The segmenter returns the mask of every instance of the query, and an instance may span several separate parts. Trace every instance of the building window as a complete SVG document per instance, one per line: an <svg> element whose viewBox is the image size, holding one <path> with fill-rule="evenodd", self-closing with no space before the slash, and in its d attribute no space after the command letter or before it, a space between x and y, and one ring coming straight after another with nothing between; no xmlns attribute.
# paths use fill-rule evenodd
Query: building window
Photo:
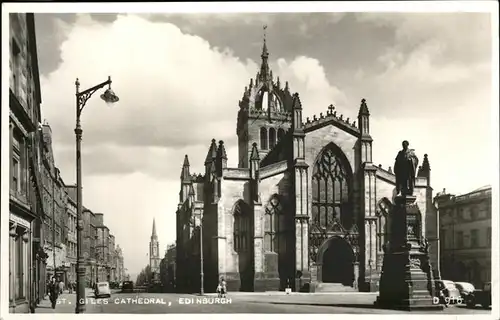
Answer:
<svg viewBox="0 0 500 320"><path fill-rule="evenodd" d="M234 250L237 252L243 252L248 250L251 246L250 210L248 206L244 202L240 200L235 206L233 215L234 217Z"/></svg>
<svg viewBox="0 0 500 320"><path fill-rule="evenodd" d="M22 235L18 235L15 240L14 247L14 260L15 266L14 270L15 288L15 299L17 300L25 298L25 288L27 273L27 265L26 256L27 258L26 244L23 240Z"/></svg>
<svg viewBox="0 0 500 320"><path fill-rule="evenodd" d="M12 38L11 43L12 43L11 48L11 60L12 68L11 72L12 76L12 80L11 87L15 95L18 96L20 95L20 85L19 81L20 75L20 65L21 67L20 59L20 55L21 51L19 46L15 38Z"/></svg>
<svg viewBox="0 0 500 320"><path fill-rule="evenodd" d="M475 248L479 246L478 231L477 229L472 229L470 232L470 244L472 248Z"/></svg>
<svg viewBox="0 0 500 320"><path fill-rule="evenodd" d="M349 198L348 176L342 161L337 155L334 145L332 143L323 151L315 165L312 178L312 223L320 227L325 228L332 225L335 219L339 219L345 227L350 228L350 219L352 217L348 208Z"/></svg>
<svg viewBox="0 0 500 320"><path fill-rule="evenodd" d="M12 179L12 184L11 189L17 193L20 189L19 181L20 175L20 168L19 159L17 155L13 155L13 160Z"/></svg>
<svg viewBox="0 0 500 320"><path fill-rule="evenodd" d="M378 209L377 240L378 242L377 247L380 253L383 251L383 245L388 241L389 237L390 223L388 219L390 207L390 201L385 197L379 204Z"/></svg>
<svg viewBox="0 0 500 320"><path fill-rule="evenodd" d="M269 149L273 149L275 147L276 143L276 130L274 128L270 128L269 131Z"/></svg>
<svg viewBox="0 0 500 320"><path fill-rule="evenodd" d="M279 199L278 195L274 195L269 202L265 210L264 225L264 250L270 252L274 252L278 253L280 250L286 250L284 246L285 246L285 216L283 213L283 209Z"/></svg>
<svg viewBox="0 0 500 320"><path fill-rule="evenodd" d="M268 147L267 142L268 142L267 129L263 127L263 128L260 129L260 146L261 150L267 150Z"/></svg>
<svg viewBox="0 0 500 320"><path fill-rule="evenodd" d="M463 231L458 231L456 236L457 238L457 247L454 249L459 249L464 247L464 235Z"/></svg>
<svg viewBox="0 0 500 320"><path fill-rule="evenodd" d="M285 134L285 133L284 129L280 128L278 130L278 141L281 141Z"/></svg>

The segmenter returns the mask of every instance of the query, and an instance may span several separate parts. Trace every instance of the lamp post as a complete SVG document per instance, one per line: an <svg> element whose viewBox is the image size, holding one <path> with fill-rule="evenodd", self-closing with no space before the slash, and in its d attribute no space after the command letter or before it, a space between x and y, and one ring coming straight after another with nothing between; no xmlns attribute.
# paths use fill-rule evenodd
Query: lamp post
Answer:
<svg viewBox="0 0 500 320"><path fill-rule="evenodd" d="M82 211L83 207L82 196L82 180L81 157L81 142L83 130L82 130L80 122L80 116L87 101L96 91L108 85L109 87L101 97L106 103L113 103L118 101L119 99L111 89L111 77L108 77L108 80L86 90L80 92L80 83L77 78L75 82L76 92L76 126L74 131L76 136L76 160L77 182L77 258L77 283L76 306L75 313L83 313L85 310L85 283L84 279L85 275L85 271L84 258L82 252L82 246L83 242L82 236L83 226Z"/></svg>

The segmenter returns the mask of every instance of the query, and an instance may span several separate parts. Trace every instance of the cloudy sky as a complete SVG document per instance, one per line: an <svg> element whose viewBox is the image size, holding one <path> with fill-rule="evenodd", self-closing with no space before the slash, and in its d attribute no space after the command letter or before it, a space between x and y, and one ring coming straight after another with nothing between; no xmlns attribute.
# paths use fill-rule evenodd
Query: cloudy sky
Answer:
<svg viewBox="0 0 500 320"><path fill-rule="evenodd" d="M104 212L106 223L124 250L126 267L133 276L148 263L147 253L152 221L155 217L162 253L167 244L175 242L175 212L178 200L179 178L184 155L189 154L192 172L203 172L203 162L212 138L225 140L230 165L237 166L236 125L238 103L245 87L258 70L262 43L262 26L266 24L272 71L301 95L305 117L325 112L332 102L345 117L355 119L361 98L366 98L371 113L374 163L391 166L404 138L408 140L421 159L428 153L432 171L432 185L436 193L444 188L455 194L464 193L493 182L490 168L494 165L491 117L491 31L489 14L481 13L364 13L356 14L326 13L283 13L277 14L240 14L36 14L36 22L44 117L52 127L56 163L67 185L75 182L74 81L79 76L83 90L112 77L113 87L121 101L110 108L95 95L88 103L82 118L84 132L83 149L84 204L96 212Z"/></svg>

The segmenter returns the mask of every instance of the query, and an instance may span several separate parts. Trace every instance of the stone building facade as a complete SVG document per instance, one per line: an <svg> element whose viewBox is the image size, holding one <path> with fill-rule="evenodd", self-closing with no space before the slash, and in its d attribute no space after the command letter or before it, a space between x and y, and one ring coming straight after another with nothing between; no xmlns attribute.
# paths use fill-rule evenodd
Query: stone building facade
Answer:
<svg viewBox="0 0 500 320"><path fill-rule="evenodd" d="M66 241L67 237L66 228L66 209L68 201L68 196L66 191L65 184L60 174L60 170L56 167L52 145L52 131L50 125L45 121L42 127L43 133L43 142L42 165L43 171L42 178L44 189L44 201L45 211L47 214L44 225L45 231L44 248L48 255L47 265L48 277L55 275L62 281L67 282L66 272L70 269L66 261L67 250Z"/></svg>
<svg viewBox="0 0 500 320"><path fill-rule="evenodd" d="M435 202L439 212L440 228L439 232L440 236L441 274L442 278L447 280L469 282L480 288L483 283L491 281L491 236L492 225L491 221L492 207L492 191L491 186L486 186L465 194L456 196L448 193L444 190L436 195Z"/></svg>
<svg viewBox="0 0 500 320"><path fill-rule="evenodd" d="M108 259L109 277L109 281L113 281L112 282L116 281L116 269L115 248L115 239L114 235L110 234L109 233L108 244Z"/></svg>
<svg viewBox="0 0 500 320"><path fill-rule="evenodd" d="M115 255L116 275L116 281L121 282L125 281L125 274L124 261L122 248L118 245L117 244L115 251Z"/></svg>
<svg viewBox="0 0 500 320"><path fill-rule="evenodd" d="M110 274L109 271L109 228L104 225L103 217L103 213L95 213L95 221L96 233L97 235L95 244L96 256L96 282L103 281L109 281Z"/></svg>
<svg viewBox="0 0 500 320"><path fill-rule="evenodd" d="M40 128L41 116L41 100L34 17L33 13L10 13L9 18L9 134L9 182L10 186L9 213L9 311L15 313L26 313L34 309L37 303L43 298L45 291L46 261L47 255L43 247L44 231L43 227L44 214L40 159L40 152L42 140Z"/></svg>
<svg viewBox="0 0 500 320"><path fill-rule="evenodd" d="M76 266L77 254L77 208L76 197L74 197L74 193L72 191L76 189L74 186L65 186L66 191L67 195L66 222L65 228L66 240L66 263L69 267L67 274L67 282L76 282L77 278L77 270Z"/></svg>
<svg viewBox="0 0 500 320"><path fill-rule="evenodd" d="M251 79L240 100L236 132L238 137L239 159L237 168L228 168L224 142L212 140L206 157L204 174L192 174L187 154L182 165L180 199L176 214L177 224L177 291L195 291L199 289L200 247L203 251L204 286L207 292L215 290L218 280L223 277L230 291L255 291L282 290L289 285L294 290L313 291L376 290L383 257L382 245L387 241L390 220L388 216L395 193L395 177L391 171L377 166L372 158L373 139L370 133L370 113L365 99L361 101L356 121L351 121L331 106L318 116L304 121L302 117L303 106L297 93L292 94L287 81L284 86L279 78L274 78L268 64L268 49L264 41L261 67L255 79ZM416 181L415 194L422 224L420 232L429 239L432 263L437 275L437 214L432 202L429 160L421 156L421 164ZM401 146L393 146L395 155Z"/></svg>
<svg viewBox="0 0 500 320"><path fill-rule="evenodd" d="M160 267L161 280L163 292L171 293L176 292L176 246L172 244L168 246L163 259L161 260Z"/></svg>

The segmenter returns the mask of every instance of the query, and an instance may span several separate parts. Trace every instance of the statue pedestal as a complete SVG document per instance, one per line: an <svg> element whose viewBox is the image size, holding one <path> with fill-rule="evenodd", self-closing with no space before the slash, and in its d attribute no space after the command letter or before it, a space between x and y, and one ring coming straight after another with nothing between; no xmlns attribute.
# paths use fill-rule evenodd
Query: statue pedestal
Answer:
<svg viewBox="0 0 500 320"><path fill-rule="evenodd" d="M434 286L427 248L421 236L421 214L415 203L416 197L412 196L397 196L389 218L391 226L389 243L385 246L383 264L380 281L379 294L374 304L380 308L404 310L442 310L444 306L434 303Z"/></svg>

